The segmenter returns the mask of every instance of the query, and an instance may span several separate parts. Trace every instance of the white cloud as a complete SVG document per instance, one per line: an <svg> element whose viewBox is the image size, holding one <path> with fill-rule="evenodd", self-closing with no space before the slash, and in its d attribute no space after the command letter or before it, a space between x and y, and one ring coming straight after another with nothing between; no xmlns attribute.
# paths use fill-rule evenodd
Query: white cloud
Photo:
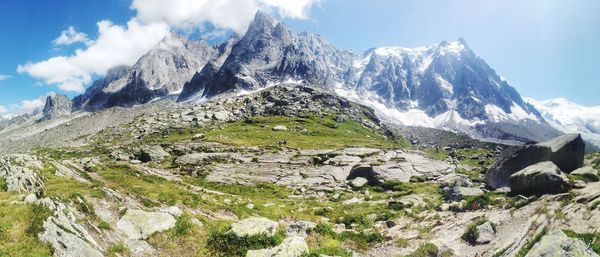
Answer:
<svg viewBox="0 0 600 257"><path fill-rule="evenodd" d="M124 26L116 25L107 20L98 22L98 38L94 40L89 39L86 34L76 31L74 27L70 27L52 42L56 45L68 45L78 42L82 42L86 44L85 48L77 49L71 56L58 56L39 62L29 62L16 68L19 73L25 73L40 80L46 84L57 85L59 89L66 91L83 92L86 84L91 83L92 77L96 75L104 75L108 69L120 65L132 65L144 54L170 33L171 28L190 31L203 28L206 23L211 23L218 29L214 31L233 30L241 34L244 32L258 10L277 13L283 17L299 19L306 19L309 8L323 0L172 0L168 1L160 0L133 0L131 8L138 13Z"/></svg>
<svg viewBox="0 0 600 257"><path fill-rule="evenodd" d="M4 106L0 105L0 113L4 113L8 112L8 111Z"/></svg>
<svg viewBox="0 0 600 257"><path fill-rule="evenodd" d="M69 26L67 30L62 31L59 37L52 41L55 46L68 45L81 42L89 46L93 43L93 41L89 39L85 33L81 32L77 32L73 26Z"/></svg>
<svg viewBox="0 0 600 257"><path fill-rule="evenodd" d="M85 84L90 83L93 75L104 75L108 69L120 65L131 65L167 35L170 31L168 25L164 23L154 23L142 24L135 19L131 19L126 26L113 25L111 21L105 20L97 23L99 37L85 49L78 49L72 56L57 56L41 62L19 65L17 69L18 73L24 73L42 80L47 84L55 84L62 90L66 91L83 92Z"/></svg>
<svg viewBox="0 0 600 257"><path fill-rule="evenodd" d="M0 81L7 80L12 78L12 76L8 75L6 75L0 74Z"/></svg>
<svg viewBox="0 0 600 257"><path fill-rule="evenodd" d="M321 2L321 0L222 0L218 1L212 0L173 0L169 1L159 0L133 0L131 8L137 11L137 18L142 22L148 23L157 22L165 22L177 29L190 30L201 27L203 23L208 22L221 29L231 29L241 34L246 30L248 25L252 20L256 12L260 9L270 12L276 12L283 17L298 19L306 19L308 11L310 7Z"/></svg>

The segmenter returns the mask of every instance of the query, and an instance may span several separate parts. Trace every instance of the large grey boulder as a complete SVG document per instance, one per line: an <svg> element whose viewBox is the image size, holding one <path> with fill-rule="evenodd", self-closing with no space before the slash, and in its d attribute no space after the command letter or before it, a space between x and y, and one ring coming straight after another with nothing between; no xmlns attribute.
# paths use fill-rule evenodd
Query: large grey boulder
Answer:
<svg viewBox="0 0 600 257"><path fill-rule="evenodd" d="M157 161L161 161L169 157L170 155L169 153L164 150L161 146L157 145L145 145L147 146L143 146L137 151L136 155L137 159L143 162Z"/></svg>
<svg viewBox="0 0 600 257"><path fill-rule="evenodd" d="M168 213L156 212L148 212L141 210L128 209L125 214L117 223L117 228L127 235L128 239L146 239L154 233L167 230L175 226L176 221L174 217Z"/></svg>
<svg viewBox="0 0 600 257"><path fill-rule="evenodd" d="M566 192L569 188L569 181L565 173L564 173L553 163L548 161L535 164L513 174L509 177L509 184L512 192L518 194L549 194Z"/></svg>
<svg viewBox="0 0 600 257"><path fill-rule="evenodd" d="M269 249L253 250L249 250L246 255L246 257L298 257L308 251L308 246L305 241L303 237L289 237L284 240L281 244L275 247Z"/></svg>
<svg viewBox="0 0 600 257"><path fill-rule="evenodd" d="M557 165L563 171L568 173L578 168L583 166L583 161L585 144L579 134L565 134L548 141L532 145L527 145L510 149L503 153L487 172L485 176L486 184L491 188L495 189L508 186L508 180L510 176L516 172L539 162L550 161Z"/></svg>
<svg viewBox="0 0 600 257"><path fill-rule="evenodd" d="M286 236L291 237L306 237L307 235L308 230L313 229L317 226L317 224L313 222L309 221L296 221L295 223L289 224L286 230Z"/></svg>
<svg viewBox="0 0 600 257"><path fill-rule="evenodd" d="M527 254L526 257L534 257L557 256L578 256L595 257L599 256L581 240L568 237L560 230L553 230L542 237L540 241L535 244Z"/></svg>
<svg viewBox="0 0 600 257"><path fill-rule="evenodd" d="M369 185L378 185L382 183L383 183L383 178L378 172L374 171L374 170L372 166L367 164L362 164L353 167L350 172L346 179L350 181L360 177L361 178L365 178L368 182Z"/></svg>
<svg viewBox="0 0 600 257"><path fill-rule="evenodd" d="M251 217L240 221L231 225L231 231L239 237L244 237L264 234L268 236L274 236L276 232L278 227L278 223L262 217Z"/></svg>

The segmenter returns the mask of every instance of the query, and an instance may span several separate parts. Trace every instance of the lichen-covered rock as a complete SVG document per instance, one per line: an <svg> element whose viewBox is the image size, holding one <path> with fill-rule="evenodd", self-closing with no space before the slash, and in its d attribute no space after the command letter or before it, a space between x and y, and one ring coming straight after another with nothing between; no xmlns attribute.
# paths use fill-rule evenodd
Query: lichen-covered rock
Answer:
<svg viewBox="0 0 600 257"><path fill-rule="evenodd" d="M297 221L287 226L286 232L286 236L291 237L297 236L302 237L306 237L307 235L307 231L316 227L317 225L316 223L309 221Z"/></svg>
<svg viewBox="0 0 600 257"><path fill-rule="evenodd" d="M137 151L136 156L137 159L143 162L157 161L161 161L169 157L170 155L169 153L164 150L161 146L157 145L145 145L147 146L143 146Z"/></svg>
<svg viewBox="0 0 600 257"><path fill-rule="evenodd" d="M276 232L278 227L278 223L262 217L251 217L240 221L231 225L231 231L239 237L243 237L264 234L268 236L274 236Z"/></svg>
<svg viewBox="0 0 600 257"><path fill-rule="evenodd" d="M552 162L542 162L530 166L511 175L509 179L510 187L512 193L521 194L545 194L562 193L568 191L569 187L569 181L566 175Z"/></svg>
<svg viewBox="0 0 600 257"><path fill-rule="evenodd" d="M164 231L174 227L176 221L174 217L168 213L156 212L148 212L141 210L128 209L125 214L117 223L117 228L127 235L128 238L133 239L146 239L154 233Z"/></svg>
<svg viewBox="0 0 600 257"><path fill-rule="evenodd" d="M495 231L493 226L491 222L489 221L488 221L476 227L477 234L477 238L475 240L476 244L487 244L491 242L494 239L495 235Z"/></svg>
<svg viewBox="0 0 600 257"><path fill-rule="evenodd" d="M462 187L457 186L450 189L447 193L447 199L455 201L464 199L468 197L473 197L480 196L484 194L483 190L479 189L480 188Z"/></svg>
<svg viewBox="0 0 600 257"><path fill-rule="evenodd" d="M251 250L247 252L246 257L298 257L308 251L308 246L305 241L303 237L289 237L284 240L281 244L275 247L268 249L255 250Z"/></svg>
<svg viewBox="0 0 600 257"><path fill-rule="evenodd" d="M43 204L54 213L43 222L44 231L38 235L41 240L47 242L54 248L54 256L68 257L73 256L82 256L99 257L103 256L99 249L99 245L83 226L79 225L76 218L63 203L45 198L40 201L40 204Z"/></svg>
<svg viewBox="0 0 600 257"><path fill-rule="evenodd" d="M36 158L28 155L12 155L10 156L4 156L0 157L0 177L4 178L6 182L8 191L32 193L39 197L43 195L43 189L44 185L43 180L31 169L36 168L42 169L42 166Z"/></svg>
<svg viewBox="0 0 600 257"><path fill-rule="evenodd" d="M567 237L561 230L553 230L542 237L540 241L535 244L527 254L526 257L565 256L578 256L595 257L600 256L593 251L581 240Z"/></svg>

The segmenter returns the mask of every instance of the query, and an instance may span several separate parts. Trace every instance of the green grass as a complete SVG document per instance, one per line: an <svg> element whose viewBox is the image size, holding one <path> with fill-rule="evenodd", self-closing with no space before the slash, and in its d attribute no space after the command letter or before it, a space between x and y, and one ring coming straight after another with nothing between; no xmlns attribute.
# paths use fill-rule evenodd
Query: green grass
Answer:
<svg viewBox="0 0 600 257"><path fill-rule="evenodd" d="M547 233L547 230L545 228L544 230L536 235L535 236L535 237L530 240L527 240L526 244L523 246L515 256L516 257L525 257L527 254L536 243L540 241L543 236Z"/></svg>
<svg viewBox="0 0 600 257"><path fill-rule="evenodd" d="M431 243L425 243L418 248L412 253L405 256L406 257L435 257L442 256L440 257L452 256L452 253L448 251L442 252L441 253L439 249L435 244Z"/></svg>
<svg viewBox="0 0 600 257"><path fill-rule="evenodd" d="M372 246L377 243L381 242L385 240L384 236L376 232L365 232L345 231L341 233L335 233L330 225L326 224L318 224L315 228L310 230L309 233L316 233L323 236L328 237L335 240L343 242L351 243L358 249L364 250Z"/></svg>
<svg viewBox="0 0 600 257"><path fill-rule="evenodd" d="M43 221L50 215L50 211L42 205L12 204L8 203L14 195L12 193L0 192L0 256L29 256L34 257L43 256L52 256L52 251L49 245L38 240L36 235L43 231Z"/></svg>
<svg viewBox="0 0 600 257"><path fill-rule="evenodd" d="M217 256L245 256L248 250L256 250L274 247L282 243L284 238L284 234L281 230L273 236L269 236L264 234L244 237L240 237L231 232L229 227L222 227L214 230L209 234L207 241L207 247L211 249Z"/></svg>
<svg viewBox="0 0 600 257"><path fill-rule="evenodd" d="M348 257L352 256L352 253L348 250L341 247L323 247L314 250L310 250L308 253L304 253L301 257L319 257L322 255L333 256Z"/></svg>
<svg viewBox="0 0 600 257"><path fill-rule="evenodd" d="M112 230L112 226L108 222L104 221L100 221L98 225L98 228L105 230Z"/></svg>
<svg viewBox="0 0 600 257"><path fill-rule="evenodd" d="M586 243L586 245L590 246L592 250L596 253L600 254L600 233L588 233L580 234L570 230L563 230L563 231L568 237L581 239L582 240Z"/></svg>
<svg viewBox="0 0 600 257"><path fill-rule="evenodd" d="M119 256L124 254L128 252L128 250L124 243L123 242L119 242L110 246L108 250L108 256Z"/></svg>
<svg viewBox="0 0 600 257"><path fill-rule="evenodd" d="M280 141L287 140L287 147L302 149L335 149L347 147L377 147L386 149L391 148L404 148L408 146L407 142L402 139L396 142L387 137L380 131L370 130L351 120L341 123L336 123L332 116L321 117L315 116L309 116L305 118L294 118L278 116L272 117L256 117L249 121L241 121L230 123L220 125L209 130L203 131L206 136L206 141L211 141L236 145L246 145L264 147L278 147ZM282 125L287 127L288 131L272 131L272 127Z"/></svg>
<svg viewBox="0 0 600 257"><path fill-rule="evenodd" d="M176 218L175 229L175 234L181 236L189 235L191 232L194 225L192 222L192 217L188 214L184 214Z"/></svg>
<svg viewBox="0 0 600 257"><path fill-rule="evenodd" d="M8 189L8 185L5 178L4 177L0 177L0 192L6 192Z"/></svg>
<svg viewBox="0 0 600 257"><path fill-rule="evenodd" d="M126 165L110 165L97 168L97 172L105 181L108 187L132 194L141 199L143 204L148 207L152 207L157 206L161 203L169 205L182 204L192 207L196 207L202 202L201 195L186 190L183 186L171 181L155 176L141 174L135 171L130 167Z"/></svg>

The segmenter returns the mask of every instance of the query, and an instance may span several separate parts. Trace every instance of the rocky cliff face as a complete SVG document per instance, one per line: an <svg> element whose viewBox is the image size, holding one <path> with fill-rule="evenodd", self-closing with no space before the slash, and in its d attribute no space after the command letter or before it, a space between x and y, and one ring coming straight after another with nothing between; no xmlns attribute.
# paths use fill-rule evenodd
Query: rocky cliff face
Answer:
<svg viewBox="0 0 600 257"><path fill-rule="evenodd" d="M146 103L154 99L180 93L185 83L210 60L217 51L212 47L207 45L203 42L188 41L177 34L171 34L145 55L132 67L117 67L109 71L106 77L97 81L83 94L74 99L74 109L84 109L93 110L116 106L130 106Z"/></svg>
<svg viewBox="0 0 600 257"><path fill-rule="evenodd" d="M340 82L344 71L351 65L354 55L349 52L339 50L318 35L310 33L296 34L288 27L262 12L258 12L245 35L236 43L232 45L231 52L224 62L222 66L214 65L206 66L202 72L184 88L184 93L179 98L180 102L199 96L211 97L227 91L253 90L284 82L301 81L305 84L330 85Z"/></svg>
<svg viewBox="0 0 600 257"><path fill-rule="evenodd" d="M39 121L51 120L62 116L69 115L72 110L72 102L67 96L59 94L51 94L47 96L44 108L42 112L43 114L42 118Z"/></svg>

